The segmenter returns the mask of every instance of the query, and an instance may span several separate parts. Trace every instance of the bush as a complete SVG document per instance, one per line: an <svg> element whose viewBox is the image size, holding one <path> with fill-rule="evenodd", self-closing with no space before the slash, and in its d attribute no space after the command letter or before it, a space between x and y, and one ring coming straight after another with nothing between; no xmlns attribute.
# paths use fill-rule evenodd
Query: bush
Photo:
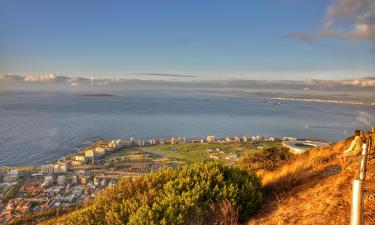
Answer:
<svg viewBox="0 0 375 225"><path fill-rule="evenodd" d="M216 163L196 163L189 166L183 166L177 169L168 168L142 176L134 178L126 178L122 180L116 185L103 190L95 199L84 208L54 220L48 222L48 224L184 224L189 223L189 218L208 218L212 206L219 206L225 201L237 210L241 219L245 219L256 212L260 207L262 199L261 185L259 180L255 174L250 174L244 171L234 168L230 168L224 167Z"/></svg>
<svg viewBox="0 0 375 225"><path fill-rule="evenodd" d="M255 172L259 170L267 170L272 171L278 168L282 165L286 163L291 161L293 159L293 155L290 153L288 148L282 147L269 147L271 148L264 149L262 152L253 154L246 155L240 162L240 168L244 169L248 171Z"/></svg>

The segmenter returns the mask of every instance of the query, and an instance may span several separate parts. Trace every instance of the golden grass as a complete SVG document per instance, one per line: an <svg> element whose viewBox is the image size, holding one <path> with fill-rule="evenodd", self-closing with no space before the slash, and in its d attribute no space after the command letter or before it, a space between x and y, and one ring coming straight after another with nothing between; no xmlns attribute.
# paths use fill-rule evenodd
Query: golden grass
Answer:
<svg viewBox="0 0 375 225"><path fill-rule="evenodd" d="M263 186L266 191L273 191L275 192L286 191L293 187L293 186L301 184L312 177L320 172L321 166L330 161L334 160L338 154L342 152L344 148L349 142L345 140L329 148L312 150L306 154L300 156L290 164L286 165L275 171L263 171L261 177L262 175L262 182Z"/></svg>
<svg viewBox="0 0 375 225"><path fill-rule="evenodd" d="M278 225L289 224L348 224L350 217L350 193L351 181L354 177L357 160L353 160L350 166L352 169L341 172L336 156L344 151L349 144L350 140L344 140L332 146L332 147L319 150L312 150L308 154L299 156L291 163L282 167L275 171L262 171L262 181L265 192L266 201L260 213L254 218L247 222L249 225L262 224L274 224Z"/></svg>

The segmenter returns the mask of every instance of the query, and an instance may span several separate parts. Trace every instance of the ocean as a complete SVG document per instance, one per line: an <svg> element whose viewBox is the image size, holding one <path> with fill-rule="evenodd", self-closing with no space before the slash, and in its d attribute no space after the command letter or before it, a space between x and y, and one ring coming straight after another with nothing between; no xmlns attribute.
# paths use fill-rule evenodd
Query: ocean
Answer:
<svg viewBox="0 0 375 225"><path fill-rule="evenodd" d="M104 138L123 139L142 139L176 137L197 138L204 138L208 135L214 135L218 137L241 135L257 135L282 137L287 136L295 136L299 138L319 139L331 141L337 141L350 135L354 129L368 129L370 123L374 124L375 112L374 108L364 105L355 105L302 102L296 101L280 101L280 104L273 104L264 99L258 98L234 97L204 94L199 93L158 91L130 91L114 96L85 96L72 93L60 93L12 92L0 93L0 165L36 165L52 161L62 156L75 151L91 141Z"/></svg>

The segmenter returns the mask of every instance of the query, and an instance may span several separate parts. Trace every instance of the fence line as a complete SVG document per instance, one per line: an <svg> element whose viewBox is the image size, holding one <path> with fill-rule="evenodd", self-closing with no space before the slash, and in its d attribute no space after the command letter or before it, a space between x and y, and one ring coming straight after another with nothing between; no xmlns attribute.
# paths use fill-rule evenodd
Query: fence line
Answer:
<svg viewBox="0 0 375 225"><path fill-rule="evenodd" d="M353 181L352 188L352 198L351 221L351 225L364 225L364 213L363 198L365 186L366 174L367 164L369 152L372 149L374 149L375 141L375 127L372 127L372 135L367 138L366 143L364 143L362 147L362 151L359 168L358 175Z"/></svg>

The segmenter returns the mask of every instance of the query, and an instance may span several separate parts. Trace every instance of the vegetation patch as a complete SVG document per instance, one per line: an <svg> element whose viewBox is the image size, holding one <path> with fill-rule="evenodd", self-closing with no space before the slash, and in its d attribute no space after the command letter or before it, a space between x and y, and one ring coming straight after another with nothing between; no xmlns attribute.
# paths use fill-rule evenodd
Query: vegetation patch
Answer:
<svg viewBox="0 0 375 225"><path fill-rule="evenodd" d="M239 218L244 220L258 211L261 205L262 199L261 183L255 174L244 171L237 168L229 168L213 162L206 163L201 162L190 165L182 166L177 169L166 168L149 174L132 178L124 178L115 186L105 189L91 202L87 203L84 208L59 218L48 221L44 224L194 224L198 221L212 220L212 208L225 208L221 211L228 209L232 212L238 211Z"/></svg>
<svg viewBox="0 0 375 225"><path fill-rule="evenodd" d="M240 162L239 166L243 169L253 172L258 172L256 171L263 170L272 171L277 169L286 164L291 162L295 157L294 155L290 153L288 148L282 147L273 146L265 149L261 152L253 154L248 154L244 156Z"/></svg>

